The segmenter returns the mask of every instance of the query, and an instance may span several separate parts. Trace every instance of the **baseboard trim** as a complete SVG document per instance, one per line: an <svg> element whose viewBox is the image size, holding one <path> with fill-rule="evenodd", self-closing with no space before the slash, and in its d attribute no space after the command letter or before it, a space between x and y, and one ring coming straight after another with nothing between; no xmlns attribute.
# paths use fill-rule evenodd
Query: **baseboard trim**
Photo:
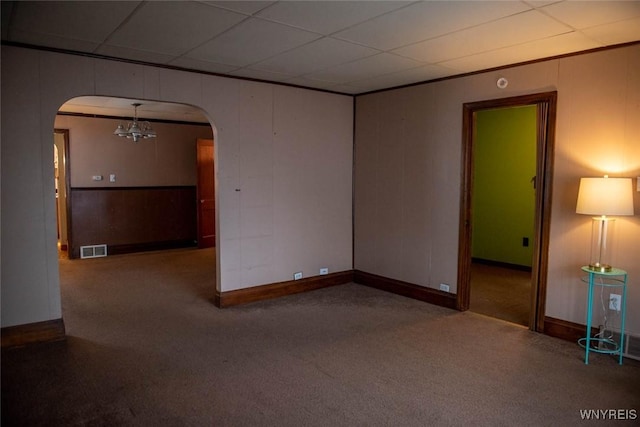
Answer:
<svg viewBox="0 0 640 427"><path fill-rule="evenodd" d="M294 294L353 282L353 271L349 270L350 271L338 272L326 275L317 276L296 280L282 282L225 292L216 292L214 302L217 307L223 308L240 305L263 300L281 297Z"/></svg>
<svg viewBox="0 0 640 427"><path fill-rule="evenodd" d="M52 320L32 323L1 328L1 348L6 348L22 346L30 344L58 341L66 339L64 320L62 318Z"/></svg>
<svg viewBox="0 0 640 427"><path fill-rule="evenodd" d="M569 341L576 342L581 338L585 337L586 333L586 326L584 325L564 320L545 316L543 333L547 335ZM591 327L591 333L592 335L598 332L597 328Z"/></svg>
<svg viewBox="0 0 640 427"><path fill-rule="evenodd" d="M193 239L185 239L181 240L154 242L113 245L108 245L107 250L108 255L118 255L142 252L162 250L187 248L192 247L197 247L197 242Z"/></svg>
<svg viewBox="0 0 640 427"><path fill-rule="evenodd" d="M406 282L356 270L354 272L354 282L360 284L407 297L436 305L452 309L456 309L456 295L431 288L421 286Z"/></svg>
<svg viewBox="0 0 640 427"><path fill-rule="evenodd" d="M532 272L532 267L523 265L509 263L500 261L490 260L479 258L472 258L472 263L476 263L481 264L506 268L516 270Z"/></svg>

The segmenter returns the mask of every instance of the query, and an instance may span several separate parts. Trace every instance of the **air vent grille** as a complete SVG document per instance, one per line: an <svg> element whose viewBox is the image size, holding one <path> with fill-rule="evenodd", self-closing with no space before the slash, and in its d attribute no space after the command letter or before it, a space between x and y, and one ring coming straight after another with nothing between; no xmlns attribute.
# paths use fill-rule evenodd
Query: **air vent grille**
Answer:
<svg viewBox="0 0 640 427"><path fill-rule="evenodd" d="M634 334L625 333L623 347L623 356L638 360L640 360L640 337ZM611 340L618 343L620 339L620 335L619 331L613 330L609 330L603 331L603 328L601 326L600 330L604 335L611 337Z"/></svg>
<svg viewBox="0 0 640 427"><path fill-rule="evenodd" d="M107 256L107 247L106 244L96 245L80 246L80 259L103 257Z"/></svg>

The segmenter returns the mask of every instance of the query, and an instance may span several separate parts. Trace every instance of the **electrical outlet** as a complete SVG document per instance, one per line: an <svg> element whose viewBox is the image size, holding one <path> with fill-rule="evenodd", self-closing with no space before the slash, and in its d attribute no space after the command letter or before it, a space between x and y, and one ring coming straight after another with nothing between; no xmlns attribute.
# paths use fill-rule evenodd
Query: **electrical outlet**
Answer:
<svg viewBox="0 0 640 427"><path fill-rule="evenodd" d="M609 308L611 310L620 311L621 309L621 295L617 294L610 294L610 296L609 303L610 301Z"/></svg>
<svg viewBox="0 0 640 427"><path fill-rule="evenodd" d="M328 268L320 268L319 274L322 275L327 275L328 273Z"/></svg>
<svg viewBox="0 0 640 427"><path fill-rule="evenodd" d="M450 288L448 284L441 283L439 287L441 291L448 292L449 292Z"/></svg>
<svg viewBox="0 0 640 427"><path fill-rule="evenodd" d="M301 272L296 272L295 274L294 272L293 278L294 276L294 280L299 280L303 278L303 273Z"/></svg>

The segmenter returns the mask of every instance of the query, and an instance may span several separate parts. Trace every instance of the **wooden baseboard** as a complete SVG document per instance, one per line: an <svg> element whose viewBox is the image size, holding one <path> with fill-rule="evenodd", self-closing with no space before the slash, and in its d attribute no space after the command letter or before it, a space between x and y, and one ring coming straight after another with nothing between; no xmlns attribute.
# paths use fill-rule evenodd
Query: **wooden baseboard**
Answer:
<svg viewBox="0 0 640 427"><path fill-rule="evenodd" d="M2 348L7 348L27 345L31 344L64 340L66 338L64 322L62 318L52 320L1 328L1 344Z"/></svg>
<svg viewBox="0 0 640 427"><path fill-rule="evenodd" d="M549 317L545 317L543 334L569 341L576 342L581 338L585 337L586 333L586 326L584 325L564 320ZM592 327L591 330L591 335L597 334L598 330L599 329Z"/></svg>
<svg viewBox="0 0 640 427"><path fill-rule="evenodd" d="M438 290L409 283L372 274L357 270L354 270L354 282L414 299L441 306L452 309L456 309L456 295Z"/></svg>
<svg viewBox="0 0 640 427"><path fill-rule="evenodd" d="M523 265L508 263L500 261L490 260L479 258L472 258L472 262L475 263L494 266L511 269L516 270L532 272L532 267Z"/></svg>
<svg viewBox="0 0 640 427"><path fill-rule="evenodd" d="M353 271L345 271L324 275L311 277L298 280L282 282L225 292L216 292L215 299L215 305L220 308L228 307L274 298L281 297L289 295L318 289L353 282Z"/></svg>
<svg viewBox="0 0 640 427"><path fill-rule="evenodd" d="M193 247L197 247L197 242L192 239L186 239L182 240L142 243L130 244L108 245L107 251L108 255L117 255L142 252L161 250L176 249Z"/></svg>

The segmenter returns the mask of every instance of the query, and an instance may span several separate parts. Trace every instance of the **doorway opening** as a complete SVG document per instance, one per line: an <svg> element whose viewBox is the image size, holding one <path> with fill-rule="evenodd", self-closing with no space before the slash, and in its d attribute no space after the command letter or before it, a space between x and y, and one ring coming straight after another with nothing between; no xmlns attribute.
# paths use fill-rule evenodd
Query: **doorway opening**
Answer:
<svg viewBox="0 0 640 427"><path fill-rule="evenodd" d="M67 229L68 258L72 259L81 257L83 247L107 247L107 255L194 247L198 246L199 232L197 193L200 182L198 176L202 169L197 162L197 140L203 138L213 141L213 128L200 109L183 104L93 96L73 98L60 107L55 123L56 128L65 128L67 146L64 159L66 184L58 182L57 189L65 192L67 204L59 207L58 230ZM141 120L152 122L157 134L155 138L135 141L114 135L115 128L131 118L132 105L140 105L137 110ZM208 187L216 189L212 146L210 160L207 164L210 170L205 178L211 181ZM215 218L212 213L207 224L215 239ZM214 208L216 196L212 191L209 203ZM66 217L67 227L60 220Z"/></svg>
<svg viewBox="0 0 640 427"><path fill-rule="evenodd" d="M54 136L54 176L57 231L57 243L59 254L65 256L68 250L68 246L70 229L70 218L68 214L69 210L68 200L69 178L70 178L68 157L69 147L69 133L68 129L54 129L53 138Z"/></svg>
<svg viewBox="0 0 640 427"><path fill-rule="evenodd" d="M515 265L528 274L520 274L519 280L520 286L519 294L524 300L525 312L524 316L528 318L527 326L533 331L542 331L544 320L549 238L549 221L551 209L551 187L557 92L548 92L537 94L469 103L463 105L463 155L460 227L457 308L462 311L469 309L471 304L472 280L475 263L476 278L478 270L493 270L494 279L488 279L495 282L495 277L505 278L513 274ZM482 222L480 217L487 212L479 213L479 218L474 217L474 196L477 191L482 198L482 191L491 191L490 184L483 190L475 186L476 157L486 155L478 150L478 116L487 111L506 108L531 106L535 108L535 172L529 184L533 189L533 221L530 238L526 235L520 236L523 247L531 247L529 256L523 250L520 258L505 258L516 262L498 260L489 267L474 261L474 242L477 246L482 237L474 239L474 227ZM497 233L506 234L503 229L493 230L484 230L489 235ZM528 288L529 294L528 301L523 294ZM530 273L528 272L527 257L530 257ZM520 313L518 323L525 324ZM516 227L516 235L523 232ZM498 252L505 249L498 247ZM499 228L505 224L498 223ZM491 243L499 241L494 238ZM512 290L519 289L516 285Z"/></svg>
<svg viewBox="0 0 640 427"><path fill-rule="evenodd" d="M492 109L484 109L476 112L476 127L475 131L472 200L472 253L470 310L476 312L525 326L529 325L531 289L532 245L534 226L536 167L536 105Z"/></svg>

